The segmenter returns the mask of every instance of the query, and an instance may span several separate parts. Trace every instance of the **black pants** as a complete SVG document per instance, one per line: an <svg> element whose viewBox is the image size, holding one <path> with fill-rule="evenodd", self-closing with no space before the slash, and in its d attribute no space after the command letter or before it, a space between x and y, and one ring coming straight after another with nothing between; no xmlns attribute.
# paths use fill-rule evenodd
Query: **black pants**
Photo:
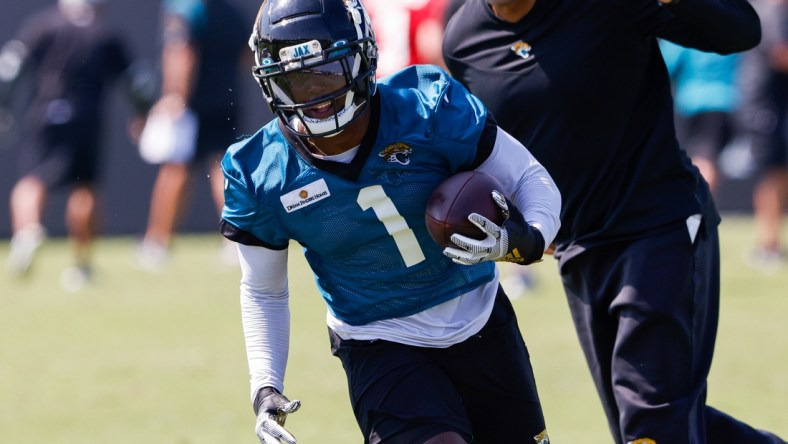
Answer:
<svg viewBox="0 0 788 444"><path fill-rule="evenodd" d="M532 443L546 429L527 349L520 333L511 303L500 288L489 320L480 332L463 342L447 348L421 348L384 341L343 340L329 329L332 353L341 360L347 376L352 406L366 443L409 444L421 442L442 432L455 431L475 444Z"/></svg>
<svg viewBox="0 0 788 444"><path fill-rule="evenodd" d="M631 241L610 244L586 251L562 266L562 277L576 329L616 443L700 444L741 443L783 443L778 438L755 429L706 405L707 378L711 364L719 315L719 245L716 227L701 227L693 244L685 224L681 223L660 234Z"/></svg>

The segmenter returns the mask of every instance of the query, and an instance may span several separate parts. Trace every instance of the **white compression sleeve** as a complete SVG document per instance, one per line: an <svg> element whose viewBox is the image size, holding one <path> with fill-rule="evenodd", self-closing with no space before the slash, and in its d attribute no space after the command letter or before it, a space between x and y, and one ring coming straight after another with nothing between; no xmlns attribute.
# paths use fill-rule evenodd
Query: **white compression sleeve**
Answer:
<svg viewBox="0 0 788 444"><path fill-rule="evenodd" d="M518 208L523 214L526 221L533 226L539 229L545 241L545 249L549 247L560 227L561 196L557 187L549 173L533 156L523 145L502 129L498 128L495 146L489 157L477 170L490 174L498 179L503 185L505 189L501 190Z"/></svg>
<svg viewBox="0 0 788 444"><path fill-rule="evenodd" d="M287 271L288 249L279 251L260 247L248 246L239 244L239 255L242 274L240 289L240 302L247 357L251 379L250 383L252 403L258 390L264 386L271 386L283 393L283 384L289 349L290 316Z"/></svg>

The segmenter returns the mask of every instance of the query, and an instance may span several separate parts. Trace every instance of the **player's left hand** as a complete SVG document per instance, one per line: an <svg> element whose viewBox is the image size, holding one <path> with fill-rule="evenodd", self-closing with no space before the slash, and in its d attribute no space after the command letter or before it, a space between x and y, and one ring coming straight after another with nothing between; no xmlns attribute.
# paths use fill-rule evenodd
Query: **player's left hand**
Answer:
<svg viewBox="0 0 788 444"><path fill-rule="evenodd" d="M270 387L264 387L261 391L261 399L255 429L261 444L296 444L296 438L288 431L283 427L288 414L296 412L300 407L301 404L299 400L295 400L291 401L286 397Z"/></svg>
<svg viewBox="0 0 788 444"><path fill-rule="evenodd" d="M509 244L509 235L506 228L498 225L478 213L471 213L467 218L485 234L485 238L479 240L458 234L452 234L451 241L459 247L446 247L443 251L444 255L450 258L456 263L466 265L473 265L485 261L495 261L507 256ZM492 198L501 209L504 215L504 225L509 216L509 208L505 198L499 191L492 191Z"/></svg>

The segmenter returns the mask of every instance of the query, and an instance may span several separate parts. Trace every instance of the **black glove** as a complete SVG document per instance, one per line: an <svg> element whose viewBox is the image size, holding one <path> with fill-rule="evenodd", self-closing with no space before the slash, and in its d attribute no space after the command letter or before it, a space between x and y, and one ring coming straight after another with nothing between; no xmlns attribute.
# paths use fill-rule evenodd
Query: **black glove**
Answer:
<svg viewBox="0 0 788 444"><path fill-rule="evenodd" d="M291 401L277 390L271 387L263 387L257 394L254 403L254 409L257 416L255 431L262 444L296 444L296 438L283 427L288 414L296 412L300 407L301 404L299 400L295 400Z"/></svg>

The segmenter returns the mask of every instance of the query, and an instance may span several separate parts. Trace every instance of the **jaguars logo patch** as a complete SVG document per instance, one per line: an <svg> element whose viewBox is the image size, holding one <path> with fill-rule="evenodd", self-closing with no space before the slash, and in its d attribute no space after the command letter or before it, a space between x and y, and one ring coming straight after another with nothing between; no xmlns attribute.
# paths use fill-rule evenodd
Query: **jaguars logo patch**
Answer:
<svg viewBox="0 0 788 444"><path fill-rule="evenodd" d="M513 52L520 57L526 60L530 58L532 49L531 45L527 43L520 40L510 47Z"/></svg>
<svg viewBox="0 0 788 444"><path fill-rule="evenodd" d="M547 433L545 429L544 431L533 437L536 443L537 444L550 444L550 441Z"/></svg>
<svg viewBox="0 0 788 444"><path fill-rule="evenodd" d="M401 142L397 142L388 146L379 153L378 156L386 160L387 162L398 163L402 165L408 165L410 162L410 156L412 152L412 148Z"/></svg>
<svg viewBox="0 0 788 444"><path fill-rule="evenodd" d="M640 438L628 442L627 444L656 444L656 441L650 438Z"/></svg>

